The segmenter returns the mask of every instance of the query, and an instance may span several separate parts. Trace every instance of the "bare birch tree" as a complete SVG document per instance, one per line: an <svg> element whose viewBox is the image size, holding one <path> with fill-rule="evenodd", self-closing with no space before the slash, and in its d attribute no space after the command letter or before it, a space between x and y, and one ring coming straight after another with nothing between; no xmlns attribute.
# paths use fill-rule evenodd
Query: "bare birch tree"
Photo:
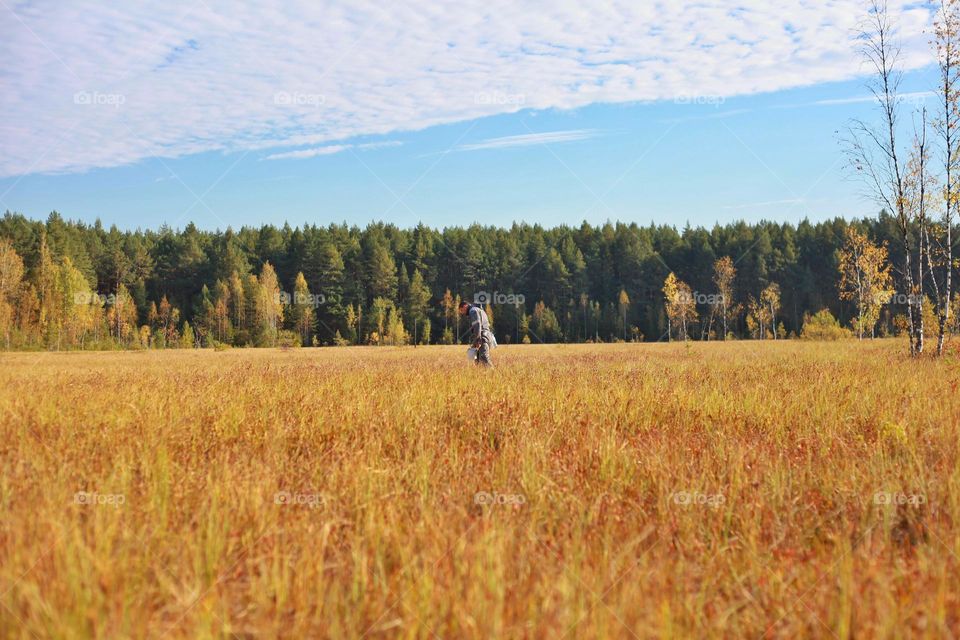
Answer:
<svg viewBox="0 0 960 640"><path fill-rule="evenodd" d="M915 127L913 146L910 153L904 176L904 200L905 222L908 234L912 229L916 231L918 259L917 263L916 278L907 299L908 308L913 308L913 324L914 330L913 353L918 354L923 353L925 332L923 306L927 273L925 269L925 257L929 257L929 213L932 197L937 186L936 179L930 171L930 144L927 138L926 108L921 110L919 127Z"/></svg>
<svg viewBox="0 0 960 640"><path fill-rule="evenodd" d="M958 165L958 137L960 133L960 45L960 0L940 0L934 27L934 42L939 72L939 80L936 94L939 113L933 124L940 138L943 169L942 204L943 210L940 224L931 241L927 239L929 267L932 285L934 289L936 318L938 322L937 333L937 354L942 356L945 334L949 327L952 301L953 242L952 235L953 218L960 200L960 187L957 183L960 172Z"/></svg>
<svg viewBox="0 0 960 640"><path fill-rule="evenodd" d="M858 35L862 56L872 75L867 87L878 103L882 118L879 126L873 126L861 120L852 120L843 142L848 161L851 167L864 182L870 197L894 215L904 250L903 264L899 268L907 294L908 328L911 355L917 355L923 349L921 300L917 299L913 264L912 210L908 203L905 158L907 154L900 149L898 138L898 124L902 101L899 95L902 72L899 63L900 48L885 0L870 0L867 13Z"/></svg>

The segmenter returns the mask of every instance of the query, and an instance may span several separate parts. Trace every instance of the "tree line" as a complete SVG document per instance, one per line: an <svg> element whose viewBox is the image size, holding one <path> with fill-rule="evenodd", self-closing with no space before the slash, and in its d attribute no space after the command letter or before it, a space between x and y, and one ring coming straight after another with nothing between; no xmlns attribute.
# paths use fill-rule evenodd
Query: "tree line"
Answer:
<svg viewBox="0 0 960 640"><path fill-rule="evenodd" d="M461 299L485 305L500 343L788 338L802 333L808 318L829 319L863 337L909 331L907 312L914 298L893 295L907 290L905 280L888 266L905 260L897 217L882 211L876 218L848 222L841 218L814 223L735 222L710 228L612 223L551 228L517 223L509 228L478 226L435 229L422 225L406 230L390 224L262 227L210 232L195 228L127 231L65 220L55 211L43 223L9 211L0 220L0 340L5 348L155 348L170 347L459 343L467 329L456 310ZM937 313L927 296L925 313Z"/></svg>

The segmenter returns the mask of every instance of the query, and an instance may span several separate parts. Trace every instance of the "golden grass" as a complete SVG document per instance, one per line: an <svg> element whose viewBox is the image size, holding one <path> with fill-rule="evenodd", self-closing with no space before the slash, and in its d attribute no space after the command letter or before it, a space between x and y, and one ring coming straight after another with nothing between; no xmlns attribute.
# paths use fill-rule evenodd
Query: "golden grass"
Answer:
<svg viewBox="0 0 960 640"><path fill-rule="evenodd" d="M910 362L900 342L820 344L795 342L572 346L506 346L495 351L496 372L468 367L462 347L198 351L0 355L0 501L0 635L13 638L428 637L452 638L807 637L940 637L960 634L960 455L960 367L955 357Z"/></svg>

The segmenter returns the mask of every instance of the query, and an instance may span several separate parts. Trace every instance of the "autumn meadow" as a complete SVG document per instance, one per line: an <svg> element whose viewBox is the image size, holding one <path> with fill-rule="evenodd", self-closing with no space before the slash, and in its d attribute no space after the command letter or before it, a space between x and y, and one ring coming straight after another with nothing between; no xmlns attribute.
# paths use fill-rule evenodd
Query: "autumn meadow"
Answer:
<svg viewBox="0 0 960 640"><path fill-rule="evenodd" d="M960 0L509 2L170 0L111 2L0 2L0 640L313 640L957 639L960 630Z"/></svg>
<svg viewBox="0 0 960 640"><path fill-rule="evenodd" d="M955 351L937 359L910 360L904 340L504 346L498 349L498 369L484 372L464 361L462 347L368 347L310 350L194 350L103 353L7 353L0 356L0 498L4 512L0 534L0 636L12 638L234 638L293 637L398 638L952 637L960 633L960 393L960 362Z"/></svg>

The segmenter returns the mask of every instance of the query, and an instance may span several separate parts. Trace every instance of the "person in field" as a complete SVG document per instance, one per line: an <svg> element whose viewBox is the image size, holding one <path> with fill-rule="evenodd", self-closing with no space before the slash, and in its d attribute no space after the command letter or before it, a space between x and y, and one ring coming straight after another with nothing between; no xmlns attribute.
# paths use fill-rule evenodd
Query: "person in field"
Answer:
<svg viewBox="0 0 960 640"><path fill-rule="evenodd" d="M496 345L496 340L491 330L488 317L482 306L463 301L459 308L460 315L468 317L471 323L470 330L472 341L472 348L476 353L474 361L479 366L494 367L489 353Z"/></svg>

